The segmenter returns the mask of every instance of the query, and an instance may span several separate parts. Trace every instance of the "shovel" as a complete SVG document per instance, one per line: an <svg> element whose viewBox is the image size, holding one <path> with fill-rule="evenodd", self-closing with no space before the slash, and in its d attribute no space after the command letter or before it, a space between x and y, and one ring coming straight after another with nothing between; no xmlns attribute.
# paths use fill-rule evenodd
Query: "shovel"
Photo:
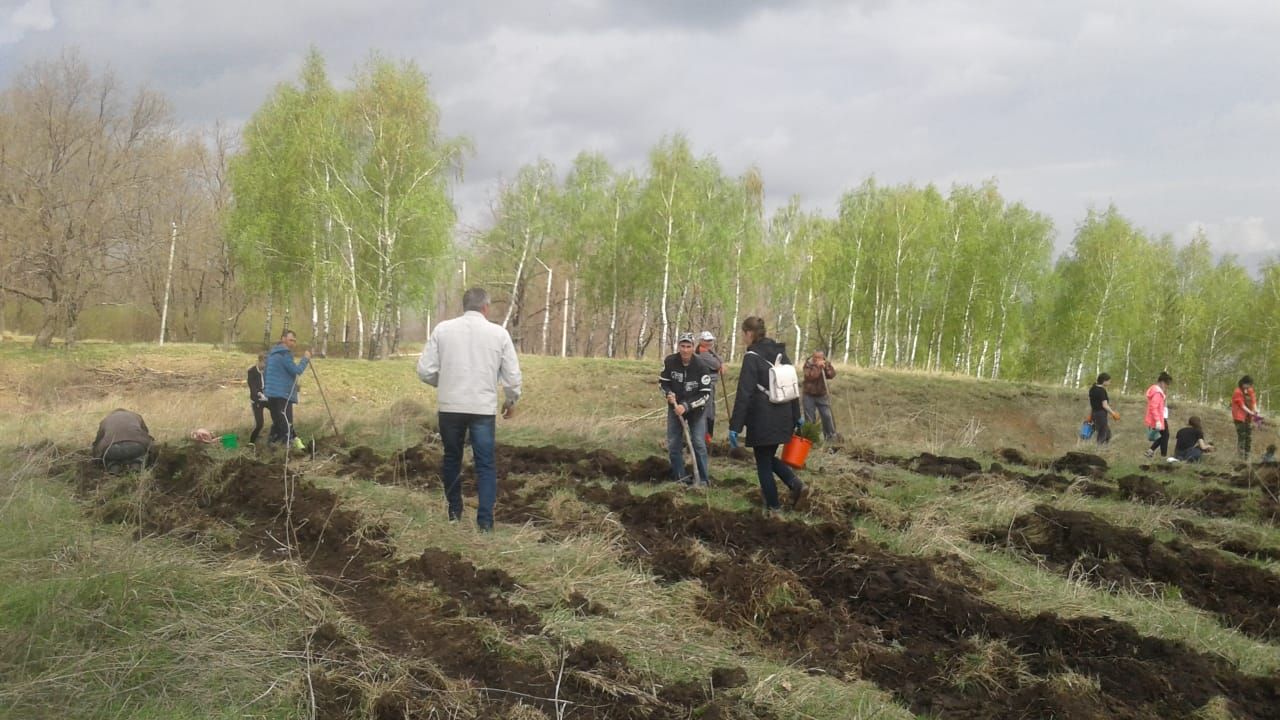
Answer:
<svg viewBox="0 0 1280 720"><path fill-rule="evenodd" d="M324 391L316 370L314 361L308 363L313 375L313 377L319 390L334 432L335 437L341 444L342 440L340 431L339 431L329 406L326 395Z"/></svg>
<svg viewBox="0 0 1280 720"><path fill-rule="evenodd" d="M697 459L691 439L691 434L687 420L682 416L680 416L681 425L686 445L690 455L695 487L702 485L703 481L699 474L697 463Z"/></svg>

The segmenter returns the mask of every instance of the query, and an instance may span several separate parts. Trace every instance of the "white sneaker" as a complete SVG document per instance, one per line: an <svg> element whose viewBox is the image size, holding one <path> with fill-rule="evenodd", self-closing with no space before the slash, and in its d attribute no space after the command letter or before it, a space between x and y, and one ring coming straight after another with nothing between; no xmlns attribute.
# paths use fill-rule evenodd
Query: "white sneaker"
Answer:
<svg viewBox="0 0 1280 720"><path fill-rule="evenodd" d="M1173 457L1169 457L1165 460L1169 463L1178 463L1180 462L1177 458Z"/></svg>

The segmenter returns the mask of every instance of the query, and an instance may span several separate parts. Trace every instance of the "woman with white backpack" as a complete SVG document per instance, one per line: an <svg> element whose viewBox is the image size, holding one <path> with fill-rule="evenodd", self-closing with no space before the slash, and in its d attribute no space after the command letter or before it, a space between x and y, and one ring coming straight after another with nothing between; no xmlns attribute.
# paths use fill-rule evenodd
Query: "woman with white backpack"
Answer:
<svg viewBox="0 0 1280 720"><path fill-rule="evenodd" d="M776 513L782 510L774 474L788 487L793 507L803 497L806 487L777 456L778 447L787 442L801 422L799 381L794 366L786 353L785 346L767 337L764 319L752 316L743 321L742 329L748 349L744 357L730 424L729 439L731 447L737 447L740 433L746 428L746 445L752 449L756 461L758 477L767 512Z"/></svg>

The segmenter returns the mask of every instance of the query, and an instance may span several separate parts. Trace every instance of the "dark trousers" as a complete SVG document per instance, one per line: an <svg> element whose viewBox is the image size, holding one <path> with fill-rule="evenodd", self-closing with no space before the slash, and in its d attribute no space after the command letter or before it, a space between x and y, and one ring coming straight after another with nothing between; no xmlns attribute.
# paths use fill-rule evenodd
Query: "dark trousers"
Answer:
<svg viewBox="0 0 1280 720"><path fill-rule="evenodd" d="M814 422L819 415L822 422L825 440L833 440L836 435L835 423L831 409L829 395L814 396L810 395L803 395L803 402L804 417L806 422Z"/></svg>
<svg viewBox="0 0 1280 720"><path fill-rule="evenodd" d="M767 507L774 510L781 509L777 486L774 479L775 474L783 481L784 485L794 492L798 488L799 482L791 468L784 463L776 456L779 445L764 445L751 447L756 463L759 484Z"/></svg>
<svg viewBox="0 0 1280 720"><path fill-rule="evenodd" d="M114 443L107 448L101 460L106 467L114 472L118 468L136 463L141 464L145 459L149 447L142 443L131 441L122 441Z"/></svg>
<svg viewBox="0 0 1280 720"><path fill-rule="evenodd" d="M1251 451L1251 446L1252 424L1251 420L1247 419L1242 422L1235 422L1237 438L1237 450L1240 457L1247 459Z"/></svg>
<svg viewBox="0 0 1280 720"><path fill-rule="evenodd" d="M255 445L264 426L264 411L266 411L266 404L258 401L252 401L251 406L255 421L255 426L250 436L249 442Z"/></svg>
<svg viewBox="0 0 1280 720"><path fill-rule="evenodd" d="M1200 462L1204 453L1198 446L1194 446L1176 454L1178 459L1188 463L1193 463Z"/></svg>
<svg viewBox="0 0 1280 720"><path fill-rule="evenodd" d="M1152 442L1150 449L1153 451L1158 449L1162 456L1167 456L1170 434L1167 421L1165 421L1164 428L1160 431L1160 435L1156 440Z"/></svg>
<svg viewBox="0 0 1280 720"><path fill-rule="evenodd" d="M293 403L289 402L288 398L279 398L273 397L268 399L268 406L272 420L272 424L268 439L268 443L291 443L296 436L293 425Z"/></svg>
<svg viewBox="0 0 1280 720"><path fill-rule="evenodd" d="M709 442L711 438L714 438L714 428L716 416L716 409L715 405L716 401L716 389L714 384L707 404L704 409L706 419L705 428L705 434Z"/></svg>
<svg viewBox="0 0 1280 720"><path fill-rule="evenodd" d="M1100 445L1109 444L1112 434L1109 425L1109 415L1105 410L1093 411L1091 418L1093 426L1093 433L1096 443Z"/></svg>
<svg viewBox="0 0 1280 720"><path fill-rule="evenodd" d="M443 446L442 479L450 520L461 518L463 507L461 484L461 471L464 445L469 434L473 455L477 485L478 506L476 521L481 530L490 530L494 526L493 510L496 499L495 415L440 412L438 416L440 434Z"/></svg>

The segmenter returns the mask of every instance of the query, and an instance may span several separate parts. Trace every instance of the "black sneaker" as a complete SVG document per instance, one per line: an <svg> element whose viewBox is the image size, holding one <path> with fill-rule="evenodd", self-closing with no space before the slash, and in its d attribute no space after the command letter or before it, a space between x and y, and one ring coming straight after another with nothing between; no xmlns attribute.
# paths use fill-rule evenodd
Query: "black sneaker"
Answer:
<svg viewBox="0 0 1280 720"><path fill-rule="evenodd" d="M806 496L808 492L807 486L801 481L797 479L795 485L789 488L790 492L792 506L794 507L800 503Z"/></svg>
<svg viewBox="0 0 1280 720"><path fill-rule="evenodd" d="M451 523L456 523L461 520L462 512L459 508L459 510L449 509L448 514L448 521Z"/></svg>
<svg viewBox="0 0 1280 720"><path fill-rule="evenodd" d="M479 533L485 534L493 532L493 524L478 524L477 527Z"/></svg>
<svg viewBox="0 0 1280 720"><path fill-rule="evenodd" d="M689 486L693 486L693 479L692 475L684 475L679 478L676 482L683 485Z"/></svg>

